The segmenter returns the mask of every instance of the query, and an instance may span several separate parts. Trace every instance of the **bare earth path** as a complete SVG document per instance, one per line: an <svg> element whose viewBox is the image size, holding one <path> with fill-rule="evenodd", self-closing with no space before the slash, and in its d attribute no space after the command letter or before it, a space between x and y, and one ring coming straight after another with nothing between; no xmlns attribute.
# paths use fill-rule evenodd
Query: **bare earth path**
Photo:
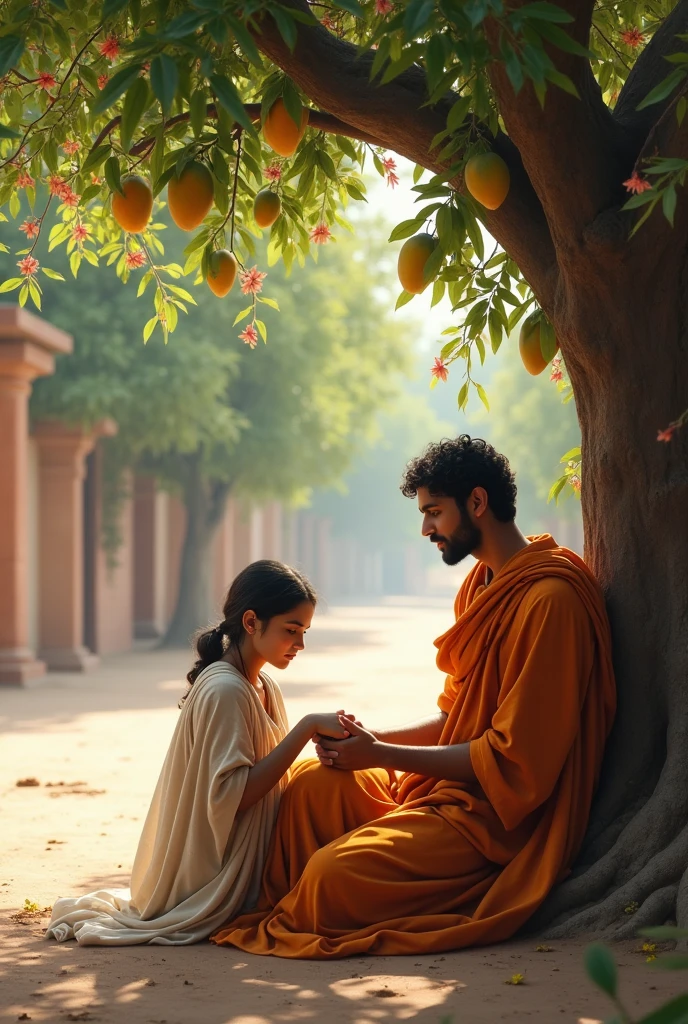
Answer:
<svg viewBox="0 0 688 1024"><path fill-rule="evenodd" d="M28 900L47 907L58 895L75 895L101 887L126 886L138 835L177 714L176 705L189 660L185 653L142 650L110 659L87 677L54 674L27 690L0 690L0 1021L100 1021L106 1024L257 1024L322 1021L332 1024L391 1024L395 1021L436 1024L449 1017L455 1024L506 1021L560 1022L601 1021L612 1009L586 980L581 965L582 946L559 944L549 952L538 952L530 941L436 957L362 958L323 964L253 957L204 944L188 948L136 947L105 950L44 941L45 917L36 916L23 924L10 919ZM450 600L416 599L366 607L338 607L318 616L308 639L309 650L280 678L292 722L309 710L332 710L345 705L370 724L397 723L431 712L442 681L434 665L432 641L451 621ZM647 1010L687 987L680 975L651 972L634 942L617 948L623 992L631 1011ZM504 984L514 973L526 976L518 988ZM41 785L17 787L16 781L34 777Z"/></svg>

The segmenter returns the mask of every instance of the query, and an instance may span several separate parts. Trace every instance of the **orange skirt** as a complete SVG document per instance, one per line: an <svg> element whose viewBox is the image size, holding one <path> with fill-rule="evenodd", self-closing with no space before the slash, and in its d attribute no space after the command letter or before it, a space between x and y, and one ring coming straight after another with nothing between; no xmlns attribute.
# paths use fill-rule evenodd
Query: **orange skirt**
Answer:
<svg viewBox="0 0 688 1024"><path fill-rule="evenodd" d="M438 952L497 939L485 921L474 921L471 916L499 874L500 867L487 859L432 807L405 809L394 802L387 773L379 768L352 773L321 767L316 760L297 765L283 798L264 875L259 910L239 918L210 938L215 944L235 946L248 952L292 958L325 959L364 953L383 955Z"/></svg>

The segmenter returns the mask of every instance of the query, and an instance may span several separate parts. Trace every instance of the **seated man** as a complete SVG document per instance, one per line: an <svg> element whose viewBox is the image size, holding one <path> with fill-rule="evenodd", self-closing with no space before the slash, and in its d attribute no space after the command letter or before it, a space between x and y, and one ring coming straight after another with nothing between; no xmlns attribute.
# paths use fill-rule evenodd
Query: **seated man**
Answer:
<svg viewBox="0 0 688 1024"><path fill-rule="evenodd" d="M463 436L432 445L406 468L402 492L417 497L425 535L438 546L445 563L453 565L472 553L478 560L457 595L455 624L436 641L438 666L448 675L436 715L404 728L372 732L351 721L349 739L337 742L320 739L318 761L306 762L295 770L282 802L265 873L259 911L239 918L212 938L254 953L313 959L368 953L383 955L438 952L508 939L529 918L555 883L565 877L581 844L615 707L609 628L600 589L582 560L546 535L527 540L514 524L516 487L508 462L484 441Z"/></svg>

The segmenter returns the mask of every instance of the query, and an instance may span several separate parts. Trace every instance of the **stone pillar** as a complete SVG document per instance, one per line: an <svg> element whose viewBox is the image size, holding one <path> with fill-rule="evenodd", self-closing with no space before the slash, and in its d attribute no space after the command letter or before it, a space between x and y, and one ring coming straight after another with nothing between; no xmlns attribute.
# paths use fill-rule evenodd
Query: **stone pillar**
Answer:
<svg viewBox="0 0 688 1024"><path fill-rule="evenodd" d="M134 562L133 566L134 580L134 634L136 638L157 638L163 634L166 623L165 592L166 582L167 528L168 523L167 510L169 495L158 488L156 478L149 476L136 476L134 482Z"/></svg>
<svg viewBox="0 0 688 1024"><path fill-rule="evenodd" d="M331 548L331 519L317 519L316 531L317 569L315 580L317 591L325 598L329 596L332 583Z"/></svg>
<svg viewBox="0 0 688 1024"><path fill-rule="evenodd" d="M233 548L232 552L234 577L252 561L252 534L253 518L251 510L243 503L235 503L233 526Z"/></svg>
<svg viewBox="0 0 688 1024"><path fill-rule="evenodd" d="M282 508L279 502L271 502L263 508L263 553L260 557L281 561L283 557L282 526Z"/></svg>
<svg viewBox="0 0 688 1024"><path fill-rule="evenodd" d="M94 447L99 436L113 436L117 429L113 420L103 420L90 430L56 421L46 421L37 423L32 433L38 448L39 472L39 593L38 608L39 630L39 655L50 670L79 672L94 667L99 659L84 646L84 486L86 457Z"/></svg>
<svg viewBox="0 0 688 1024"><path fill-rule="evenodd" d="M237 512L235 499L229 499L227 503L224 516L218 528L213 556L212 601L213 614L220 615L227 592L235 575L234 560L234 541L235 519Z"/></svg>
<svg viewBox="0 0 688 1024"><path fill-rule="evenodd" d="M69 353L72 349L72 337L18 306L0 304L0 493L3 497L0 501L0 684L22 684L28 679L43 674L46 665L36 659L28 643L29 616L28 612L28 403L32 381L37 377L54 373L54 353Z"/></svg>

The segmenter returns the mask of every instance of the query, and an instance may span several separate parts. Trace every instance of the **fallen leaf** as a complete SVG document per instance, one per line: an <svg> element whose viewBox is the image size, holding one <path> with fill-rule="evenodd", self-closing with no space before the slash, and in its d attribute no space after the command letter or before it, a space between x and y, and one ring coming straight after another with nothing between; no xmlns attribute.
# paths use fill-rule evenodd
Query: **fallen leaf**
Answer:
<svg viewBox="0 0 688 1024"><path fill-rule="evenodd" d="M369 990L368 994L380 998L387 998L396 997L398 994L391 990L387 988L376 990Z"/></svg>
<svg viewBox="0 0 688 1024"><path fill-rule="evenodd" d="M39 780L34 777L27 777L29 778L20 779L15 782L16 787L37 787L41 785Z"/></svg>

